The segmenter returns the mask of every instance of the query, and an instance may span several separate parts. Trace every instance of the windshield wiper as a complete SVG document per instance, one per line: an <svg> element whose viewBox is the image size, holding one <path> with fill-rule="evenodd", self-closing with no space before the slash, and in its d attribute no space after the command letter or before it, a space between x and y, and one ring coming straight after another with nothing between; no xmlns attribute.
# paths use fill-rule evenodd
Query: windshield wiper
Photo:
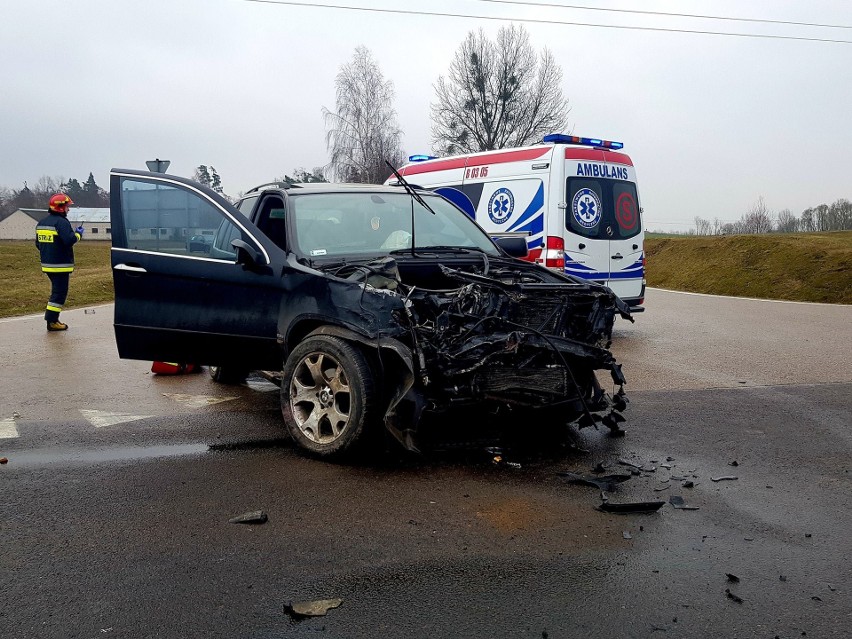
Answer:
<svg viewBox="0 0 852 639"><path fill-rule="evenodd" d="M397 170L389 161L385 160L386 164L390 167L393 173L397 178L398 182L412 198L411 207L411 246L410 251L412 258L416 257L415 248L416 244L415 239L415 234L414 203L415 201L425 208L435 216L435 212L415 190L402 176Z"/></svg>

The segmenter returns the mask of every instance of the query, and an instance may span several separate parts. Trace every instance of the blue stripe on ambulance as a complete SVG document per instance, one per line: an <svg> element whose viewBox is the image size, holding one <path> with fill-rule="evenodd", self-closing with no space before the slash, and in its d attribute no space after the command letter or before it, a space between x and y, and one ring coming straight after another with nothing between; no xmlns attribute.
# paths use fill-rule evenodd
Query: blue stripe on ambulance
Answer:
<svg viewBox="0 0 852 639"><path fill-rule="evenodd" d="M509 232L527 232L531 235L528 239L528 248L538 248L541 244L541 237L535 237L544 233L544 192L543 183L541 183L538 188L535 195L526 209L507 230Z"/></svg>
<svg viewBox="0 0 852 639"><path fill-rule="evenodd" d="M571 259L566 254L565 259L565 272L568 274L590 280L640 279L644 277L644 269L641 256L634 263L622 270L606 272L600 271L596 271Z"/></svg>
<svg viewBox="0 0 852 639"><path fill-rule="evenodd" d="M472 219L475 219L475 208L472 202L464 193L457 189L450 187L441 187L433 190L457 206Z"/></svg>

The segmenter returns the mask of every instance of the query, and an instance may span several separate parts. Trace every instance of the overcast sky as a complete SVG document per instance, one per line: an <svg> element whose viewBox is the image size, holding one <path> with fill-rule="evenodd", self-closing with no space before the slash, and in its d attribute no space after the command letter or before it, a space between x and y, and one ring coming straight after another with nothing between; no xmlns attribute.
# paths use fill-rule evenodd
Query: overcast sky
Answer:
<svg viewBox="0 0 852 639"><path fill-rule="evenodd" d="M447 68L466 32L480 27L493 36L502 23L490 20L384 14L254 3L243 0L2 0L0 10L0 186L18 187L43 175L85 178L90 170L107 189L109 168L144 168L145 159L171 159L170 173L190 176L197 164L215 165L231 195L300 167L312 168L327 163L321 107L334 108L334 76L359 44L369 47L396 89L396 105L407 154L430 151L429 103L434 99L433 83ZM798 214L806 207L852 195L852 45L606 29L552 24L525 24L536 47L549 47L564 70L563 90L570 101L573 133L622 141L635 163L648 228L687 229L696 215L734 221L762 195L772 210L787 208ZM628 25L795 35L852 40L852 29L819 29L502 5L466 0L328 0L332 4ZM572 0L570 4L852 25L852 0Z"/></svg>

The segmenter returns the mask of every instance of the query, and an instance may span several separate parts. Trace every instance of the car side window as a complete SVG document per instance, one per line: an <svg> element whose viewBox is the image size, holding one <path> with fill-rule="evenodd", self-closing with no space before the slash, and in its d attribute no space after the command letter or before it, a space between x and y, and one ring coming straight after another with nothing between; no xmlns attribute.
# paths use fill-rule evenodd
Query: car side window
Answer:
<svg viewBox="0 0 852 639"><path fill-rule="evenodd" d="M190 190L174 186L127 178L121 181L121 202L126 248L142 250L174 255L202 257L231 261L236 261L236 254L230 244L231 240L242 235L242 231L218 208L205 198ZM228 238L224 248L216 246L223 235Z"/></svg>
<svg viewBox="0 0 852 639"><path fill-rule="evenodd" d="M238 206L239 211L248 218L251 218L251 213L258 199L257 195L252 197L248 197L241 201Z"/></svg>

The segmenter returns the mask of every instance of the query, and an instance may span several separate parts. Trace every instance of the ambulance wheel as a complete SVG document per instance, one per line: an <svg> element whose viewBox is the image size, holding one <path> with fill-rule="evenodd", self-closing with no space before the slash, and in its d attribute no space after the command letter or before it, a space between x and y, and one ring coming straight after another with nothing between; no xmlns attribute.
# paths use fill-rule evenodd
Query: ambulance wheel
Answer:
<svg viewBox="0 0 852 639"><path fill-rule="evenodd" d="M230 366L209 366L209 372L210 376L215 382L223 384L232 385L240 384L245 381L248 375L248 371Z"/></svg>
<svg viewBox="0 0 852 639"><path fill-rule="evenodd" d="M281 405L282 415L289 434L300 447L317 456L339 458L352 455L368 439L367 434L372 431L371 421L376 405L377 395L371 368L365 355L359 348L337 337L321 335L306 338L292 350L284 366L281 387Z"/></svg>

